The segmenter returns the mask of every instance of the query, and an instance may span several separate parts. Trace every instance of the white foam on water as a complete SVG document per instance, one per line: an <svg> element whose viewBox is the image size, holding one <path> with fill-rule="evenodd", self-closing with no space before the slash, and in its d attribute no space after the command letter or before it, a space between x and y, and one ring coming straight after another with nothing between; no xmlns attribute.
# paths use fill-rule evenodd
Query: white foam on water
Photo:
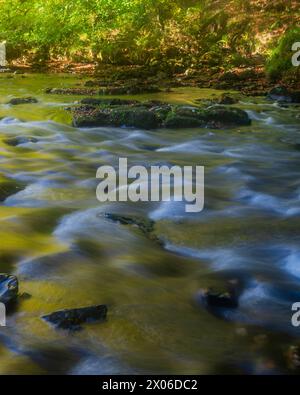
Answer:
<svg viewBox="0 0 300 395"><path fill-rule="evenodd" d="M288 217L300 214L300 203L298 199L284 199L260 192L256 192L246 188L239 191L237 198L243 200L250 205L254 207L264 209L268 211L270 210L280 215Z"/></svg>
<svg viewBox="0 0 300 395"><path fill-rule="evenodd" d="M288 273L295 277L300 278L300 249L295 248L291 248L291 249L288 255L284 260L283 267Z"/></svg>

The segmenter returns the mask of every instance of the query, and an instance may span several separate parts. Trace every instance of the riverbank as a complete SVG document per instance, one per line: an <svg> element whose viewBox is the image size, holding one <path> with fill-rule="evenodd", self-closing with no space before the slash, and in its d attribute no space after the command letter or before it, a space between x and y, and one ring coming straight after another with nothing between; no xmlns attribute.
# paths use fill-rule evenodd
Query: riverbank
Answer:
<svg viewBox="0 0 300 395"><path fill-rule="evenodd" d="M52 74L67 73L77 75L83 77L90 77L95 81L102 81L106 85L111 85L120 86L126 81L127 85L148 84L155 84L168 89L176 87L185 87L208 88L222 90L234 90L249 96L264 96L276 85L284 86L291 91L300 90L300 75L297 68L281 79L273 80L266 75L263 64L259 64L254 67L237 67L230 70L226 70L222 67L189 68L183 71L176 72L155 67L136 65L121 66L109 64L85 63L80 63L55 61L51 61L42 65L35 65L28 63L13 62L8 68L6 74L15 73L27 73L46 72Z"/></svg>

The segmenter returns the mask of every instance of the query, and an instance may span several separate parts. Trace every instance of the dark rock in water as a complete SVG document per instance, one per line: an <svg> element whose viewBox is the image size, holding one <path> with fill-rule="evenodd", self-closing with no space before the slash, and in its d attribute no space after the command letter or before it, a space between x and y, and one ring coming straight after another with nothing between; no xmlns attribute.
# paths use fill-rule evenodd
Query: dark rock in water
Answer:
<svg viewBox="0 0 300 395"><path fill-rule="evenodd" d="M146 129L156 129L159 125L159 121L155 113L146 110L142 109L131 109L123 110L121 109L113 110L111 114L111 118L114 125L119 126L124 126L141 128Z"/></svg>
<svg viewBox="0 0 300 395"><path fill-rule="evenodd" d="M194 117L175 115L177 114L169 114L167 118L164 123L164 126L167 128L177 129L178 128L190 128L199 127L203 126L204 122L201 120Z"/></svg>
<svg viewBox="0 0 300 395"><path fill-rule="evenodd" d="M159 125L159 120L155 113L138 107L136 108L126 108L106 109L98 109L92 110L89 114L81 116L81 114L77 115L75 109L75 114L73 122L75 126L80 127L107 126L124 127L135 127L145 129L156 129Z"/></svg>
<svg viewBox="0 0 300 395"><path fill-rule="evenodd" d="M291 102L292 102L289 92L287 88L283 86L278 86L272 89L271 89L267 96L268 99L276 101Z"/></svg>
<svg viewBox="0 0 300 395"><path fill-rule="evenodd" d="M0 176L0 202L1 202L5 201L8 197L15 194L24 188L25 185L14 180L3 177Z"/></svg>
<svg viewBox="0 0 300 395"><path fill-rule="evenodd" d="M175 128L189 128L200 127L223 128L250 125L251 121L246 112L238 108L221 106L218 105L201 108L191 106L169 105L171 104L150 102L142 103L134 103L118 105L118 101L113 104L104 104L99 101L89 99L86 104L79 107L70 108L73 113L73 125L79 127L97 127L101 126L128 127L135 127L143 129L155 129L160 127Z"/></svg>
<svg viewBox="0 0 300 395"><path fill-rule="evenodd" d="M135 226L141 230L150 240L154 241L160 245L162 245L163 244L161 240L152 232L154 232L154 228L155 222L151 220L143 218L141 218L133 216L125 216L120 214L106 213L105 212L104 217L110 221L118 223L122 225L127 225Z"/></svg>
<svg viewBox="0 0 300 395"><path fill-rule="evenodd" d="M17 146L22 144L31 143L37 143L38 141L36 138L32 137L27 137L19 136L17 137L12 137L4 140L4 143L10 146Z"/></svg>
<svg viewBox="0 0 300 395"><path fill-rule="evenodd" d="M85 323L90 323L100 321L100 322L105 320L107 316L107 306L103 305L99 305L97 306L93 306L81 308L73 309L68 309L55 312L48 315L42 316L42 320L43 319L56 327L56 328L61 329L76 330L81 329L81 325Z"/></svg>
<svg viewBox="0 0 300 395"><path fill-rule="evenodd" d="M284 86L277 86L269 91L267 98L270 100L277 101L285 103L300 103L300 91L290 91Z"/></svg>
<svg viewBox="0 0 300 395"><path fill-rule="evenodd" d="M123 225L135 225L143 231L143 232L148 233L152 232L154 229L154 221L146 219L144 219L136 217L131 217L118 214L109 213L105 213L104 216L111 221L119 223Z"/></svg>
<svg viewBox="0 0 300 395"><path fill-rule="evenodd" d="M16 276L5 274L0 274L0 303L7 305L5 306L9 306L15 302L18 296L18 280Z"/></svg>
<svg viewBox="0 0 300 395"><path fill-rule="evenodd" d="M211 106L205 110L203 115L203 119L209 122L212 127L220 128L224 127L237 126L246 126L251 125L251 121L248 115L245 111L238 108L234 108L232 107L228 108L223 106Z"/></svg>
<svg viewBox="0 0 300 395"><path fill-rule="evenodd" d="M208 309L219 308L237 308L238 306L238 299L234 291L230 290L226 292L218 292L211 289L207 290L205 290L200 292L200 296L203 302Z"/></svg>
<svg viewBox="0 0 300 395"><path fill-rule="evenodd" d="M14 98L9 101L8 104L12 105L29 104L33 103L37 103L39 101L36 98L32 97L26 97L24 98Z"/></svg>

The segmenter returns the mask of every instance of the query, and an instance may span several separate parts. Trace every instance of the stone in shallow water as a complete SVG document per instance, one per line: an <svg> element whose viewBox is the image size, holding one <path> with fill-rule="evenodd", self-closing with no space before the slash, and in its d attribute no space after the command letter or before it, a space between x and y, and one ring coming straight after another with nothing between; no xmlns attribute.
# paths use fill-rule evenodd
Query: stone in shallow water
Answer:
<svg viewBox="0 0 300 395"><path fill-rule="evenodd" d="M24 189L25 185L12 179L10 179L0 175L0 202L1 202L5 201L8 197L17 193L23 189Z"/></svg>
<svg viewBox="0 0 300 395"><path fill-rule="evenodd" d="M15 302L18 296L18 280L16 276L5 274L0 274L0 303L2 303L8 306Z"/></svg>
<svg viewBox="0 0 300 395"><path fill-rule="evenodd" d="M38 141L36 138L32 137L17 136L15 137L8 138L4 140L4 143L10 146L17 146L22 144L33 143L37 143Z"/></svg>
<svg viewBox="0 0 300 395"><path fill-rule="evenodd" d="M8 104L12 105L29 104L33 103L37 103L39 101L36 98L32 97L26 97L24 98L14 98L9 101Z"/></svg>
<svg viewBox="0 0 300 395"><path fill-rule="evenodd" d="M218 292L211 289L207 290L200 291L200 298L201 300L208 309L215 308L237 308L238 306L238 299L234 292L230 291L226 292Z"/></svg>
<svg viewBox="0 0 300 395"><path fill-rule="evenodd" d="M53 325L58 329L79 330L82 324L100 321L100 322L105 320L107 315L107 306L103 305L99 305L97 306L93 306L81 308L73 309L68 309L59 311L43 316L41 318Z"/></svg>
<svg viewBox="0 0 300 395"><path fill-rule="evenodd" d="M210 127L215 128L225 128L237 126L246 126L252 124L246 112L238 108L230 108L223 106L212 106L200 109L200 108L188 106L173 106L168 104L150 105L146 103L132 105L108 106L100 106L85 105L71 109L73 113L73 125L77 127L96 127L107 126L120 127L124 126L129 127L135 127L145 129L156 129L161 127L176 128Z"/></svg>

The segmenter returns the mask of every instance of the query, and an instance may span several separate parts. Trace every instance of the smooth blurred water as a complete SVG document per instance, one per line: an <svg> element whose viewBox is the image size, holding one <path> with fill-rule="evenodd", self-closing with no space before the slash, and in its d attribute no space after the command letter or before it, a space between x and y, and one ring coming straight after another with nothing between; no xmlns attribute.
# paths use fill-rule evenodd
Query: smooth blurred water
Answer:
<svg viewBox="0 0 300 395"><path fill-rule="evenodd" d="M259 99L248 99L239 104L253 119L252 126L225 130L196 129L147 131L134 129L110 128L79 129L71 127L70 114L63 109L81 98L70 96L45 95L44 88L68 86L83 82L73 76L61 75L17 75L10 79L0 76L0 171L0 182L14 181L23 186L4 200L0 207L0 271L18 274L21 292L29 293L32 298L21 298L17 310L8 317L8 328L0 328L0 373L54 373L77 374L154 373L275 373L287 371L285 353L290 344L297 344L300 330L291 326L291 304L300 300L300 200L300 148L299 107L282 108ZM142 164L148 166L160 164L205 166L205 210L198 214L186 214L182 203L174 202L154 203L120 203L100 204L96 199L96 169L103 164L117 166L119 157L127 157L130 165ZM41 315L61 309L79 307L103 303L108 305L109 315L106 323L86 325L83 331L73 334L56 331L40 319ZM198 303L197 295L200 289L212 286L217 288L232 280L243 283L238 310L226 310L217 316L211 314ZM146 237L138 228L110 222L103 216L105 212L137 215L155 220L155 235L165 242L165 248ZM193 104L196 98L216 96L216 91L180 88L176 92L138 96L138 99L158 99L172 102ZM35 96L40 103L12 107L6 104L12 96ZM22 138L19 145L13 147L7 143L13 137Z"/></svg>

